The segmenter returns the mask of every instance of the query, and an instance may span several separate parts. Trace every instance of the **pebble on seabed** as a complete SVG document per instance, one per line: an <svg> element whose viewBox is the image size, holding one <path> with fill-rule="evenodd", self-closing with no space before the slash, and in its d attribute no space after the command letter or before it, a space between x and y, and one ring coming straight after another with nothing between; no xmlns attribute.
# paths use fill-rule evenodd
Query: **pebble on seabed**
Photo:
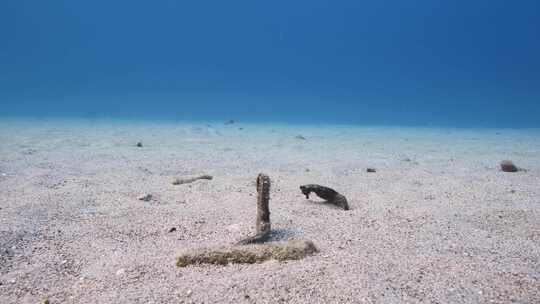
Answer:
<svg viewBox="0 0 540 304"><path fill-rule="evenodd" d="M508 160L505 160L500 163L501 170L504 172L517 172L518 170L518 168L514 165L512 161Z"/></svg>
<svg viewBox="0 0 540 304"><path fill-rule="evenodd" d="M138 200L149 202L147 201L149 201L154 197L150 194L144 194L140 196L139 195Z"/></svg>
<svg viewBox="0 0 540 304"><path fill-rule="evenodd" d="M139 147L143 147L143 146L142 142L137 142L136 146Z"/></svg>

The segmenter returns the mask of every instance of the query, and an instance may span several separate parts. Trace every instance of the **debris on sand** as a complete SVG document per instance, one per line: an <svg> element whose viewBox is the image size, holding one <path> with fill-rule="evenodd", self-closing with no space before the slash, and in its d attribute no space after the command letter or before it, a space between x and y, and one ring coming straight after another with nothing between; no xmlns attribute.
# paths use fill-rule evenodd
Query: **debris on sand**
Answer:
<svg viewBox="0 0 540 304"><path fill-rule="evenodd" d="M241 246L234 246L214 248L204 248L183 254L178 258L176 263L178 267L184 267L195 264L205 264L226 265L230 263L237 264L245 263L249 264L260 263L272 259L280 261L293 260L298 260L319 251L312 242L304 240L293 240L283 243Z"/></svg>
<svg viewBox="0 0 540 304"><path fill-rule="evenodd" d="M190 178L175 178L172 183L174 185L178 185L190 183L194 182L198 180L212 180L213 178L213 176L209 175L202 175L198 176Z"/></svg>
<svg viewBox="0 0 540 304"><path fill-rule="evenodd" d="M33 155L37 153L39 151L36 149L28 148L30 149L25 149L22 151L20 152L24 155Z"/></svg>
<svg viewBox="0 0 540 304"><path fill-rule="evenodd" d="M117 276L120 276L125 274L125 269L123 268L119 269L118 269L116 273Z"/></svg>
<svg viewBox="0 0 540 304"><path fill-rule="evenodd" d="M138 197L138 200L147 202L152 200L153 196L150 194L143 194Z"/></svg>
<svg viewBox="0 0 540 304"><path fill-rule="evenodd" d="M514 165L512 161L508 160L505 160L500 163L501 170L504 172L516 172L520 170Z"/></svg>
<svg viewBox="0 0 540 304"><path fill-rule="evenodd" d="M305 137L301 135L298 135L294 138L301 140L306 140L306 138Z"/></svg>
<svg viewBox="0 0 540 304"><path fill-rule="evenodd" d="M374 168L370 168L372 167L368 168L367 167L366 172L371 173L375 173L376 171L376 169Z"/></svg>
<svg viewBox="0 0 540 304"><path fill-rule="evenodd" d="M309 199L309 195L313 192L319 197L323 199L328 203L341 207L345 210L349 210L349 206L346 197L332 189L324 186L313 184L306 185L300 186L300 189L307 199Z"/></svg>
<svg viewBox="0 0 540 304"><path fill-rule="evenodd" d="M142 148L143 146L142 141L141 143L140 141L136 143L136 147Z"/></svg>
<svg viewBox="0 0 540 304"><path fill-rule="evenodd" d="M242 240L237 244L242 245L256 243L260 243L264 242L269 238L271 226L270 219L269 203L270 195L270 187L271 183L270 179L267 175L263 174L259 174L256 181L257 191L258 195L257 200L257 207L256 230L256 234L243 240Z"/></svg>
<svg viewBox="0 0 540 304"><path fill-rule="evenodd" d="M177 231L177 228L175 227L173 227L168 230L169 233Z"/></svg>
<svg viewBox="0 0 540 304"><path fill-rule="evenodd" d="M270 213L269 209L270 189L270 179L267 175L260 173L256 180L258 196L257 205L256 233L255 235L242 240L235 245L209 248L202 248L186 252L179 256L176 263L177 267L185 267L189 265L207 264L222 265L226 265L230 263L246 263L250 264L257 263L272 259L280 261L291 260L298 260L319 251L313 243L313 242L305 240L292 240L287 242L283 242L267 244L256 244L265 242L269 239L270 233Z"/></svg>

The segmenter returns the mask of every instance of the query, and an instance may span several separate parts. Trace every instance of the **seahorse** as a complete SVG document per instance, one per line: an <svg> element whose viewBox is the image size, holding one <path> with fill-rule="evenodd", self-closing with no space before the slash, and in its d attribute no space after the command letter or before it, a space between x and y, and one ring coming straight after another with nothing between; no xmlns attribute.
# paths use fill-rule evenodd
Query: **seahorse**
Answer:
<svg viewBox="0 0 540 304"><path fill-rule="evenodd" d="M318 196L323 199L325 199L328 203L339 206L345 210L349 210L349 206L346 197L342 195L334 190L330 188L319 185L313 184L306 185L300 186L300 189L307 199L309 199L310 192L314 192Z"/></svg>

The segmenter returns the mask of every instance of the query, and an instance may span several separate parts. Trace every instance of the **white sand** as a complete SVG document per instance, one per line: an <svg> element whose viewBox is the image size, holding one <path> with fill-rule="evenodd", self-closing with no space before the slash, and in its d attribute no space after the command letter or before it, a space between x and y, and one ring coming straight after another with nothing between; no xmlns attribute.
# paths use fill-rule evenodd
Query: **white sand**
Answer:
<svg viewBox="0 0 540 304"><path fill-rule="evenodd" d="M56 122L0 120L0 303L39 303L48 297L51 303L409 303L540 303L540 130L499 130L384 128L321 126L248 125L148 123L73 121ZM300 261L282 262L273 261L251 265L175 267L175 258L181 251L202 246L227 245L253 233L255 216L255 178L260 171L272 177L271 216L274 239L311 239L321 252ZM352 210L346 211L305 199L298 187L309 182L330 186L348 197ZM172 178L211 173L215 178L173 187ZM528 172L506 173L499 171L498 163L508 158ZM153 195L149 203L136 199L145 193ZM365 173L367 167L376 167L377 173ZM294 139L300 133L308 140ZM134 147L141 140L144 148Z"/></svg>

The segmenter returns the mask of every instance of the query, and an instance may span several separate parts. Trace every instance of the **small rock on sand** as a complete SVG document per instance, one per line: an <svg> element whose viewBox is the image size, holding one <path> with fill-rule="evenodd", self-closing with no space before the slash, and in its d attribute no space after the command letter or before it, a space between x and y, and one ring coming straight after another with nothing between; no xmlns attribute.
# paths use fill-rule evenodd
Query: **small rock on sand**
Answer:
<svg viewBox="0 0 540 304"><path fill-rule="evenodd" d="M232 232L240 232L242 227L241 226L240 224L233 224L226 227L226 229L227 231Z"/></svg>
<svg viewBox="0 0 540 304"><path fill-rule="evenodd" d="M125 269L122 268L122 269L117 270L116 275L119 276L124 274L125 273Z"/></svg>
<svg viewBox="0 0 540 304"><path fill-rule="evenodd" d="M367 167L366 172L371 173L375 173L376 171L376 169L374 168L368 168Z"/></svg>
<svg viewBox="0 0 540 304"><path fill-rule="evenodd" d="M140 147L139 148L143 147L143 146L142 142L137 142L136 145L136 147Z"/></svg>
<svg viewBox="0 0 540 304"><path fill-rule="evenodd" d="M500 163L501 170L504 172L516 172L520 170L514 165L512 161L508 160L505 160Z"/></svg>
<svg viewBox="0 0 540 304"><path fill-rule="evenodd" d="M138 200L143 201L149 202L147 201L149 201L154 197L150 194L144 194L140 196L139 195Z"/></svg>

